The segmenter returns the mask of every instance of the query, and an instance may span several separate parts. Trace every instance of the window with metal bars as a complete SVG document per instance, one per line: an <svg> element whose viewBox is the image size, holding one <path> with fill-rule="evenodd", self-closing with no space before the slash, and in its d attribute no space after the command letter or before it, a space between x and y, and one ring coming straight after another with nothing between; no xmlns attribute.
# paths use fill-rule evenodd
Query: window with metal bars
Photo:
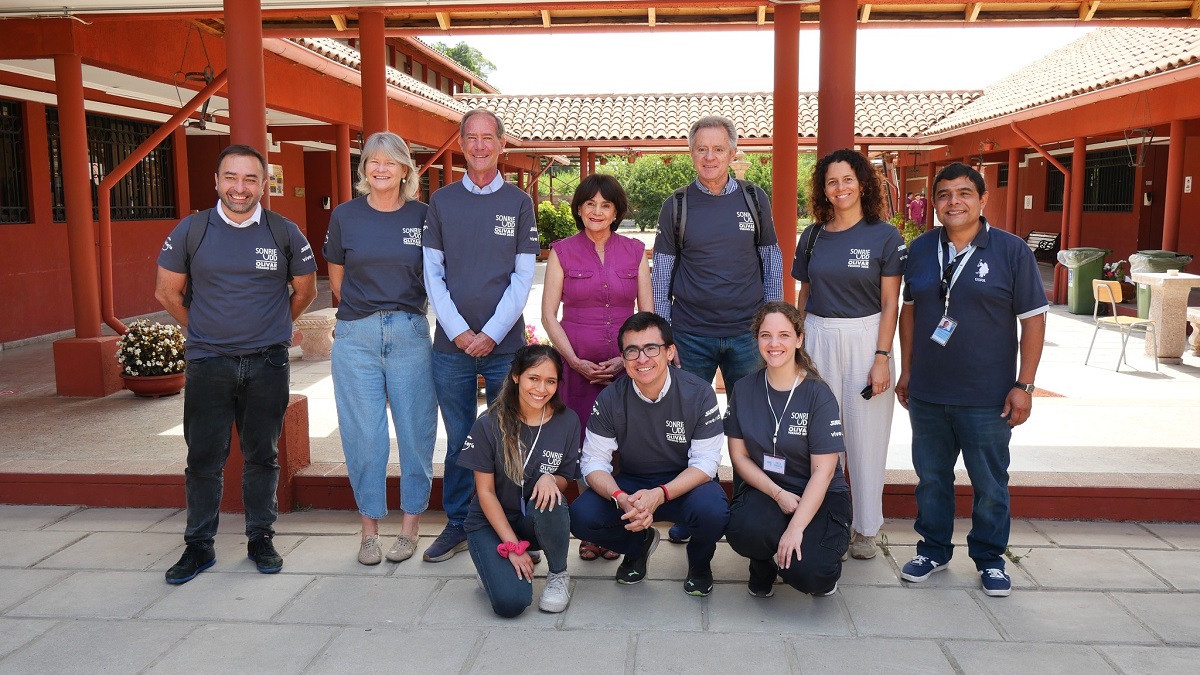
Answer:
<svg viewBox="0 0 1200 675"><path fill-rule="evenodd" d="M1102 151L1086 153L1083 205L1084 212L1132 212L1134 199L1136 168L1129 166L1129 154L1123 149ZM1061 212L1064 208L1062 203L1064 180L1064 174L1051 164L1048 169L1046 187L1046 212ZM1070 170L1072 162L1070 156L1059 156L1057 160Z"/></svg>
<svg viewBox="0 0 1200 675"><path fill-rule="evenodd" d="M176 204L173 149L173 138L169 135L112 188L111 195L111 219L118 220L172 219L176 217ZM98 219L97 192L99 182L130 155L157 129L155 125L117 117L88 113L86 119L91 173L93 219ZM61 168L62 164L61 143L57 108L47 107L53 215L56 222L65 221L65 201Z"/></svg>
<svg viewBox="0 0 1200 675"><path fill-rule="evenodd" d="M1002 163L997 165L997 187L999 188L1008 186L1009 178L1009 167L1007 163Z"/></svg>
<svg viewBox="0 0 1200 675"><path fill-rule="evenodd" d="M0 99L0 223L29 223L29 217L27 181L27 172L22 102Z"/></svg>

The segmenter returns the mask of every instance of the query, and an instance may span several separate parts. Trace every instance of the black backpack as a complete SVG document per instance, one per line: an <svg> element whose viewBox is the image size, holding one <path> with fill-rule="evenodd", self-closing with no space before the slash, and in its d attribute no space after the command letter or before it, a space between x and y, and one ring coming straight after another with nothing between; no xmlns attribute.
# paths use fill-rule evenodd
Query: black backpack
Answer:
<svg viewBox="0 0 1200 675"><path fill-rule="evenodd" d="M192 287L190 269L192 259L200 246L207 231L209 219L212 209L205 209L189 216L188 220L185 247L185 272L188 277L183 299L183 307L190 306L192 298ZM263 209L263 220L267 225L270 233L277 247L283 250L285 260L284 273L286 280L290 282L293 278L290 272L292 257L291 241L282 216ZM201 226L196 226L199 221ZM280 241L284 242L281 247Z"/></svg>
<svg viewBox="0 0 1200 675"><path fill-rule="evenodd" d="M674 204L675 264L672 270L669 288L669 298L674 296L673 290L674 282L680 263L687 218L687 190L690 184L676 190L673 194ZM739 186L749 209L755 226L754 241L754 253L759 266L760 276L766 283L761 258L758 254L758 249L761 239L761 230L763 219L761 204L758 198L755 186L747 180L734 179Z"/></svg>

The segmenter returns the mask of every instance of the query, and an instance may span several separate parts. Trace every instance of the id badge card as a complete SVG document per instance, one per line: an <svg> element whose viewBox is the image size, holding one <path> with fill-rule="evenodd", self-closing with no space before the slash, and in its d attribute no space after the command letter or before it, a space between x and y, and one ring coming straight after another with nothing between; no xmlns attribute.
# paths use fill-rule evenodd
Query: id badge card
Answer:
<svg viewBox="0 0 1200 675"><path fill-rule="evenodd" d="M785 461L783 457L781 457L770 455L764 455L763 460L763 467L764 471L771 472L778 474L785 474Z"/></svg>
<svg viewBox="0 0 1200 675"><path fill-rule="evenodd" d="M933 341L942 346L945 346L951 337L957 325L956 321L945 315L943 315L931 337Z"/></svg>

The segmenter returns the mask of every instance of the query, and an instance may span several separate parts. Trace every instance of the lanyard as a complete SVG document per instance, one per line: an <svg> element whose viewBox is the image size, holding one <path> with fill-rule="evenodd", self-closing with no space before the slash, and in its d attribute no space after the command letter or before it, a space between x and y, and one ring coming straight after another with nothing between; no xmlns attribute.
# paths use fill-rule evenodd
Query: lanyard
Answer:
<svg viewBox="0 0 1200 675"><path fill-rule="evenodd" d="M944 316L949 316L948 310L950 299L951 291L963 269L976 248L974 244L972 243L951 261L951 265L957 264L953 274L947 285L944 301ZM944 261L943 247L939 241L938 250L938 257L939 269L942 275L939 279L939 284L944 280L946 269Z"/></svg>
<svg viewBox="0 0 1200 675"><path fill-rule="evenodd" d="M803 372L798 373L794 382L790 390L780 415L776 416L771 400L770 393L769 379L764 369L764 386L768 404L772 416L775 421L775 427L772 436L772 455L777 456L776 446L778 433L793 395L803 375Z"/></svg>
<svg viewBox="0 0 1200 675"><path fill-rule="evenodd" d="M522 516L526 515L524 487L524 474L529 462L533 455L545 422L545 406L541 411L541 417L535 437L522 464L521 483L520 482L521 494L520 504Z"/></svg>

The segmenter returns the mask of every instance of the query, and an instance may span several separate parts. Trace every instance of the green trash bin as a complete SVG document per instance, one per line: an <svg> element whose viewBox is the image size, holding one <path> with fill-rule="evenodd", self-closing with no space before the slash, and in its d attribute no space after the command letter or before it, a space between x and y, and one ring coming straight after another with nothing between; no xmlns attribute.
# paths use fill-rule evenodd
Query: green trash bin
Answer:
<svg viewBox="0 0 1200 675"><path fill-rule="evenodd" d="M1060 251L1057 256L1059 262L1068 269L1067 307L1069 312L1075 314L1092 314L1095 300L1091 282L1102 277L1105 256L1111 254L1111 250L1091 247L1080 247Z"/></svg>
<svg viewBox="0 0 1200 675"><path fill-rule="evenodd" d="M1192 261L1192 256L1164 250L1141 250L1129 257L1130 273L1164 273L1170 270L1182 270ZM1149 311L1151 299L1151 290L1149 286L1142 284L1137 284L1137 317L1144 319L1149 318Z"/></svg>

